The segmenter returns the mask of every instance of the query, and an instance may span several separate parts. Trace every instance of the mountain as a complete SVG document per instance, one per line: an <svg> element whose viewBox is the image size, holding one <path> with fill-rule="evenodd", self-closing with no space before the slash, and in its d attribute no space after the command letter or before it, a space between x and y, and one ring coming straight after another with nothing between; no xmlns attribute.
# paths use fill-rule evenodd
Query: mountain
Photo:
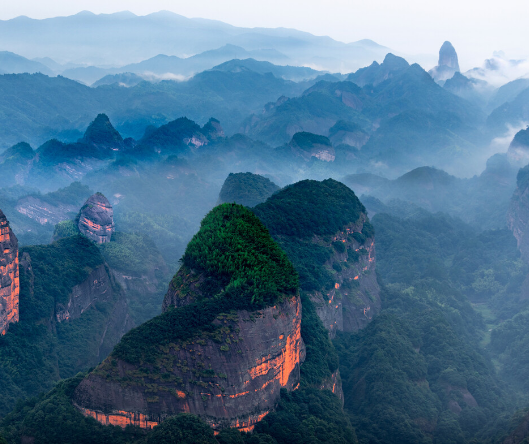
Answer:
<svg viewBox="0 0 529 444"><path fill-rule="evenodd" d="M74 403L85 416L91 416L105 424L134 424L150 429L172 414L187 412L198 414L215 429L231 426L251 432L255 423L270 411L279 397L279 388L292 390L299 380L299 366L305 357L304 344L301 335L301 304L297 291L298 277L286 256L272 240L264 227L250 211L239 205L225 204L214 208L202 222L200 230L188 245L182 261L182 267L172 280L163 305L164 313L126 335L111 356L86 377L75 390ZM149 373L153 374L152 385L147 392L143 382ZM141 376L124 376L128 369ZM251 270L242 266L248 261L254 265ZM230 256L217 254L221 251L230 252ZM127 389L122 385L126 377Z"/></svg>
<svg viewBox="0 0 529 444"><path fill-rule="evenodd" d="M60 73L66 77L95 86L99 83L99 78L126 73L132 73L151 81L168 80L184 80L200 72L210 69L215 69L215 66L232 60L241 59L247 60L253 71L264 73L273 71L273 68L263 72L258 71L260 63L272 68L276 66L268 61L279 63L289 59L278 52L257 50L253 51L247 51L241 47L233 45L226 45L220 48L210 50L185 58L160 54L140 62L114 68L102 68L95 66L70 68ZM309 68L295 67L280 67L277 71L286 74L278 77L294 80L302 80L315 77L319 72ZM263 60L265 56L267 61L256 62L258 60Z"/></svg>
<svg viewBox="0 0 529 444"><path fill-rule="evenodd" d="M362 87L366 85L371 85L375 86L395 76L409 68L409 64L405 59L396 56L388 52L381 65L375 61L369 66L358 70L354 73L349 74L347 80L352 82Z"/></svg>
<svg viewBox="0 0 529 444"><path fill-rule="evenodd" d="M0 334L5 336L10 324L19 322L19 261L18 242L16 237L9 225L4 213L0 210L0 283Z"/></svg>
<svg viewBox="0 0 529 444"><path fill-rule="evenodd" d="M386 204L390 204L395 198L399 201L394 203L402 209L406 208L406 202L413 204L412 213L421 208L434 213L440 211L447 213L481 229L497 229L505 227L505 216L508 210L510 197L516 186L516 168L512 166L505 155L497 154L488 160L486 168L481 175L468 179L462 179L451 175L444 171L431 167L418 167L393 180L370 174L359 174L349 175L343 178L343 182L358 194L362 194L362 200L366 196L376 197ZM487 204L494 200L497 204L492 210Z"/></svg>
<svg viewBox="0 0 529 444"><path fill-rule="evenodd" d="M36 61L26 59L26 58L8 51L0 51L0 65L2 68L2 74L37 73L41 73L47 75L54 75L53 71L43 64Z"/></svg>
<svg viewBox="0 0 529 444"><path fill-rule="evenodd" d="M104 85L112 85L117 84L124 87L130 87L135 86L145 80L140 76L136 74L128 72L117 74L111 75L113 74L106 75L94 83L93 82L92 87L96 87Z"/></svg>
<svg viewBox="0 0 529 444"><path fill-rule="evenodd" d="M40 57L44 54L60 62L88 63L92 65L126 65L162 54L183 58L228 45L235 45L249 51L251 55L230 58L264 57L260 60L279 61L288 56L292 65L318 65L331 72L352 71L384 56L387 49L369 40L362 40L348 44L336 41L328 37L319 37L308 33L286 28L240 28L217 21L201 19L191 19L166 11L162 11L144 16L137 16L129 12L96 15L86 11L75 15L38 20L22 17L0 21L0 35L5 49L29 57ZM101 47L107 48L103 53Z"/></svg>
<svg viewBox="0 0 529 444"><path fill-rule="evenodd" d="M233 59L228 61L214 67L212 69L220 71L233 72L237 72L241 70L247 70L264 74L271 72L275 77L298 82L316 78L321 75L321 71L317 71L311 68L305 67L275 65L266 61L258 61L250 58L245 60Z"/></svg>
<svg viewBox="0 0 529 444"><path fill-rule="evenodd" d="M340 182L329 179L321 182L310 180L305 180L284 188L273 195L265 202L255 207L254 212L266 226L272 236L286 252L299 274L301 290L312 301L324 326L334 336L337 331L355 331L365 327L380 309L379 289L375 272L375 245L374 232L363 206L353 192Z"/></svg>
<svg viewBox="0 0 529 444"><path fill-rule="evenodd" d="M361 113L365 101L370 100L363 90L351 82L335 82L321 81L303 92L302 96L290 98L281 97L274 103L267 104L262 113L252 115L243 122L241 131L256 139L275 145L279 145L287 142L298 132L307 132L324 135L328 133L329 129L339 120L358 122L360 126L366 126L368 121Z"/></svg>
<svg viewBox="0 0 529 444"><path fill-rule="evenodd" d="M144 82L129 88L122 88L117 85L104 85L97 88L91 88L60 76L52 78L39 74L0 75L0 108L1 112L0 147L6 148L22 141L38 146L51 138L72 142L80 138L95 115L104 113L113 121L118 131L125 137L140 138L148 125L159 126L184 115L199 122L205 122L213 115L223 122L228 131L234 132L246 116L261 109L267 103L283 95L295 96L305 89L306 85L279 79L270 74L261 74L251 71L234 72L206 71L185 82L164 81L155 84Z"/></svg>
<svg viewBox="0 0 529 444"><path fill-rule="evenodd" d="M494 94L490 99L488 105L488 109L491 111L500 106L515 99L517 95L521 93L525 89L529 88L529 79L520 78L507 83L499 87Z"/></svg>
<svg viewBox="0 0 529 444"><path fill-rule="evenodd" d="M327 137L314 134L307 132L299 132L294 134L289 144L282 148L278 148L277 151L287 158L300 158L305 161L309 161L313 158L328 162L334 161L335 157L335 151L330 141Z"/></svg>
<svg viewBox="0 0 529 444"><path fill-rule="evenodd" d="M527 105L529 97L529 88L525 88L509 101L502 104L493 110L489 115L487 119L487 126L493 134L504 135L510 125L519 125L529 120L529 109ZM516 95L517 88L512 92ZM521 87L525 86L523 83Z"/></svg>
<svg viewBox="0 0 529 444"><path fill-rule="evenodd" d="M429 73L436 82L443 82L447 80L452 78L454 74L460 72L457 54L454 47L449 41L445 41L441 47L439 52L439 56L438 65L430 70Z"/></svg>
<svg viewBox="0 0 529 444"><path fill-rule="evenodd" d="M249 207L253 207L267 200L272 194L280 189L279 187L267 178L256 174L248 173L230 173L223 185L219 194L219 203L237 203Z"/></svg>
<svg viewBox="0 0 529 444"><path fill-rule="evenodd" d="M507 155L511 161L517 164L525 166L528 162L529 158L529 128L518 131L509 146L507 153Z"/></svg>
<svg viewBox="0 0 529 444"><path fill-rule="evenodd" d="M98 114L94 121L90 123L84 134L83 138L78 141L88 145L93 145L95 148L105 150L112 150L117 151L124 148L123 138L121 136L115 129L110 122L109 118L104 114Z"/></svg>
<svg viewBox="0 0 529 444"><path fill-rule="evenodd" d="M491 95L496 92L494 88L485 81L466 77L459 72L455 72L453 76L444 82L443 88L458 96L483 107L489 103Z"/></svg>
<svg viewBox="0 0 529 444"><path fill-rule="evenodd" d="M443 89L418 65L409 66L405 60L389 55L381 66L371 66L372 78L366 72L358 74L373 81L379 73L381 82L374 86L367 85L362 88L350 81L338 82L321 81L304 91L301 97L288 98L282 97L274 103L267 104L261 114L254 114L245 120L241 129L251 137L276 145L287 142L295 133L301 131L328 136L332 127L340 120L356 125L365 133L356 144L362 147L360 154L353 151L343 156L355 159L356 169L361 161L362 165L396 168L402 172L407 168L431 163L446 167L454 167L450 153L468 159L477 149L476 140L486 141L486 135L476 129L483 124L485 116L479 107Z"/></svg>

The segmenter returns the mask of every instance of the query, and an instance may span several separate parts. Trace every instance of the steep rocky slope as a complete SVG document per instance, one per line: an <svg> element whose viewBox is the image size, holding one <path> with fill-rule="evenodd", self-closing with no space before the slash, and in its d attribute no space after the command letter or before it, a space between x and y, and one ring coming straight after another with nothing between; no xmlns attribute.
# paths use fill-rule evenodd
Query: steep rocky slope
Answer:
<svg viewBox="0 0 529 444"><path fill-rule="evenodd" d="M11 323L19 322L19 263L18 242L16 236L12 231L6 218L0 209L0 334L4 335Z"/></svg>
<svg viewBox="0 0 529 444"><path fill-rule="evenodd" d="M333 337L336 330L355 331L364 327L380 309L379 289L375 272L376 257L375 250L374 231L367 217L366 210L352 191L340 182L329 179L321 182L306 180L284 188L272 196L264 203L257 206L254 211L267 227L275 240L280 244L294 264L300 276L301 289L310 296L323 323Z"/></svg>
<svg viewBox="0 0 529 444"><path fill-rule="evenodd" d="M107 198L102 193L96 193L87 200L80 211L78 225L79 231L93 241L99 244L110 242L112 234L115 229L113 218L113 210Z"/></svg>
<svg viewBox="0 0 529 444"><path fill-rule="evenodd" d="M105 424L135 424L148 429L178 412L191 412L199 415L216 430L229 426L248 431L274 407L279 398L280 388L291 390L299 383L300 365L306 355L301 333L301 304L297 289L298 277L286 256L272 240L265 228L250 211L237 204L224 204L211 211L202 222L201 228L189 244L182 260L182 267L172 280L163 305L163 314L128 333L107 359L81 382L74 393L74 403L85 416L91 416Z"/></svg>

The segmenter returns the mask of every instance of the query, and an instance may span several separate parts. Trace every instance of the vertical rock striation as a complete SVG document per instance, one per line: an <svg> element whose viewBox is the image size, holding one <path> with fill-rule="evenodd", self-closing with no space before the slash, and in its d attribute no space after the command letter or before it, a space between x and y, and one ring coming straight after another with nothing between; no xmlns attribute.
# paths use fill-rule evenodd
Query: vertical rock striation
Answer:
<svg viewBox="0 0 529 444"><path fill-rule="evenodd" d="M110 242L112 234L115 229L113 218L113 210L107 198L102 193L96 193L88 199L80 210L78 226L80 232L91 240L99 244Z"/></svg>
<svg viewBox="0 0 529 444"><path fill-rule="evenodd" d="M9 226L7 219L0 209L0 334L5 334L10 324L19 321L19 271L18 242L16 237Z"/></svg>

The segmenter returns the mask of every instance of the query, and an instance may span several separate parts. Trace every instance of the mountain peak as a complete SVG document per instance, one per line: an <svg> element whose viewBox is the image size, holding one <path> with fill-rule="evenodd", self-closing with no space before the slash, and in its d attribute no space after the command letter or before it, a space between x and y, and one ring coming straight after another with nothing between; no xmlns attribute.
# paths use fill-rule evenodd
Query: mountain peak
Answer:
<svg viewBox="0 0 529 444"><path fill-rule="evenodd" d="M458 62L458 57L454 47L449 41L445 41L441 47L439 53L439 57L438 66L447 66L450 68L454 69L459 72L460 70Z"/></svg>
<svg viewBox="0 0 529 444"><path fill-rule="evenodd" d="M100 113L89 125L83 137L80 141L87 144L109 149L117 150L123 146L123 139L117 130L115 130L106 114Z"/></svg>

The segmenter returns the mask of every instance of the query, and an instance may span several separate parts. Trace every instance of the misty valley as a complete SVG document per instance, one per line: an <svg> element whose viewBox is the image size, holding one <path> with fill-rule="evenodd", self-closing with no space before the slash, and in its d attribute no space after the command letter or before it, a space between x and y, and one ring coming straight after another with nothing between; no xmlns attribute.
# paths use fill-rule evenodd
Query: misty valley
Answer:
<svg viewBox="0 0 529 444"><path fill-rule="evenodd" d="M189 19L166 11L141 17L127 12L104 15L86 12L66 17L0 20L0 141L0 444L192 444L391 444L523 444L529 440L529 63L497 53L478 67L462 71L456 48L448 41L441 45L436 65L427 69L402 54L367 39L348 44L287 28L240 28L211 20Z"/></svg>

